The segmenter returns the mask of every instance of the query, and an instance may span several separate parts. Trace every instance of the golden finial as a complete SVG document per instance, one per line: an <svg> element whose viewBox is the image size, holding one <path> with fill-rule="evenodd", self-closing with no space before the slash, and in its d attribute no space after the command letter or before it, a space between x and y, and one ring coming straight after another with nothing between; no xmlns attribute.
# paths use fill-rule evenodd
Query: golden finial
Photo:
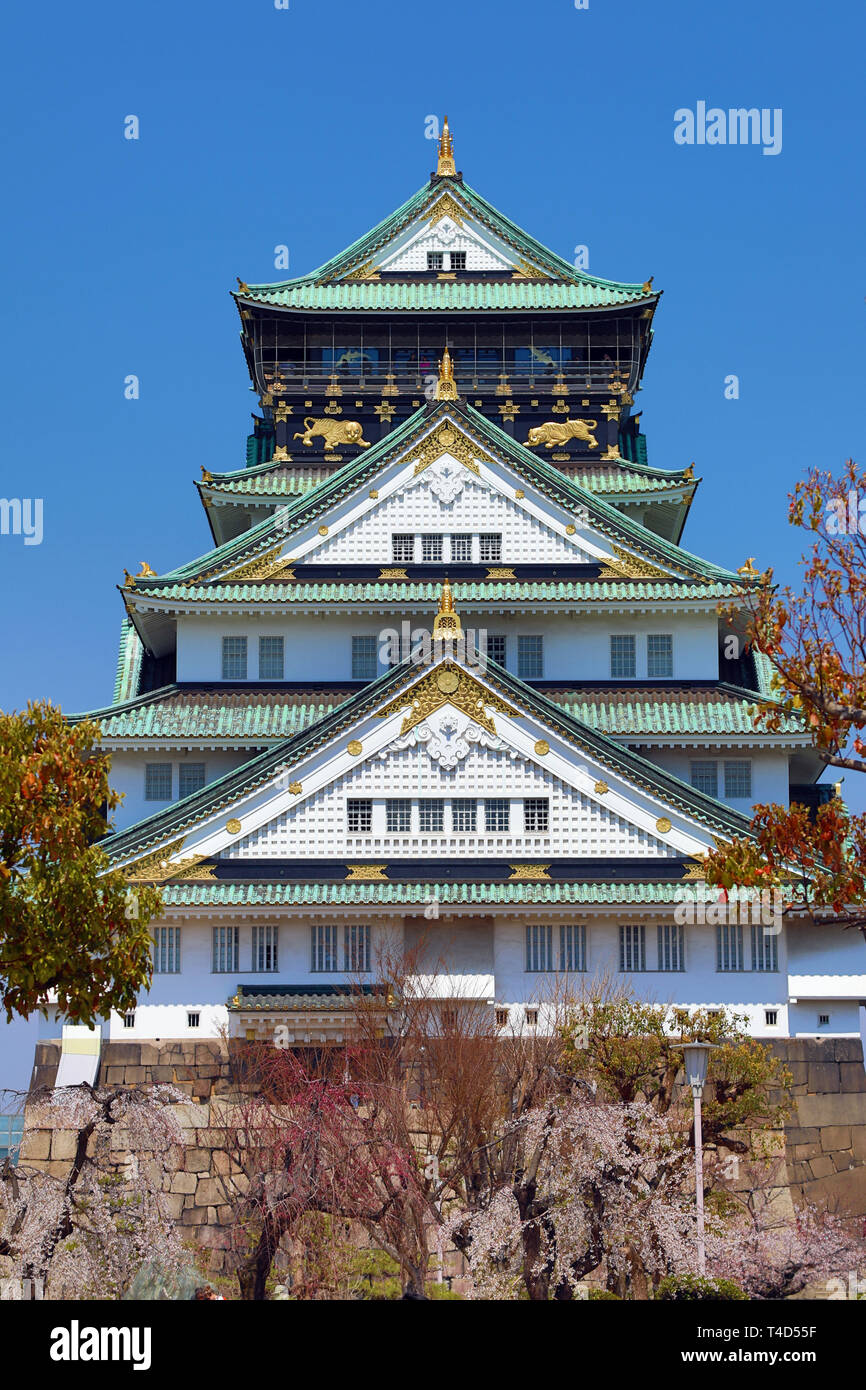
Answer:
<svg viewBox="0 0 866 1390"><path fill-rule="evenodd" d="M647 281L642 283L642 291L644 294L648 294L652 292L652 288L654 277L655 276L651 276Z"/></svg>
<svg viewBox="0 0 866 1390"><path fill-rule="evenodd" d="M760 573L754 566L754 557L748 557L744 565L738 568L737 573L749 577L757 575Z"/></svg>
<svg viewBox="0 0 866 1390"><path fill-rule="evenodd" d="M690 481L694 479L694 474L695 464L693 460L683 474L683 479Z"/></svg>
<svg viewBox="0 0 866 1390"><path fill-rule="evenodd" d="M138 578L150 576L155 576L156 572L145 561L141 561L141 569L135 577Z"/></svg>
<svg viewBox="0 0 866 1390"><path fill-rule="evenodd" d="M438 401L445 400L458 400L458 392L454 378L452 360L446 344L441 360L438 365L439 369L438 381L435 388L434 399Z"/></svg>
<svg viewBox="0 0 866 1390"><path fill-rule="evenodd" d="M442 135L438 142L438 157L436 173L439 176L456 176L456 168L453 153L453 143L446 114L444 121Z"/></svg>
<svg viewBox="0 0 866 1390"><path fill-rule="evenodd" d="M458 640L462 635L462 629L460 619L454 609L452 592L449 580L445 578L441 589L439 610L434 623L433 640Z"/></svg>

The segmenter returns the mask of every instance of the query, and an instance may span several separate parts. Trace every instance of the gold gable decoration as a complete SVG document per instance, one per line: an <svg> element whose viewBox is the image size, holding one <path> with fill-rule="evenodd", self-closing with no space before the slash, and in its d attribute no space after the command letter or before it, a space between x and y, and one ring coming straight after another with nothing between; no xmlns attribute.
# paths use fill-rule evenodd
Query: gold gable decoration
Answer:
<svg viewBox="0 0 866 1390"><path fill-rule="evenodd" d="M466 215L465 210L453 197L450 193L445 193L437 199L425 216L432 226L447 217L460 226L464 226L463 219Z"/></svg>
<svg viewBox="0 0 866 1390"><path fill-rule="evenodd" d="M599 573L599 579L629 580L638 579L670 579L674 576L650 563L642 557L633 555L621 547L614 545L613 549L617 557L616 561L609 561Z"/></svg>
<svg viewBox="0 0 866 1390"><path fill-rule="evenodd" d="M453 662L446 660L423 676L415 685L376 712L379 718L407 710L401 728L401 737L446 704L450 704L467 715L488 732L495 735L495 725L488 709L501 713L516 714L515 709L501 698L483 687L473 676Z"/></svg>
<svg viewBox="0 0 866 1390"><path fill-rule="evenodd" d="M489 456L472 444L465 434L454 426L451 422L446 420L420 445L419 458L414 471L416 475L422 472L447 452L470 471L478 475L480 470L476 460L480 459L485 462L490 462Z"/></svg>
<svg viewBox="0 0 866 1390"><path fill-rule="evenodd" d="M243 564L218 576L208 575L207 578L217 577L222 581L230 580L236 582L281 579L294 579L291 563L282 553L282 543L267 551L256 559Z"/></svg>
<svg viewBox="0 0 866 1390"><path fill-rule="evenodd" d="M368 260L352 270L346 273L342 278L352 281L375 281L380 280L379 269L373 260Z"/></svg>
<svg viewBox="0 0 866 1390"><path fill-rule="evenodd" d="M180 851L183 845L185 836L136 860L123 871L128 882L162 882L175 875L187 860L172 866L169 862L172 856Z"/></svg>
<svg viewBox="0 0 866 1390"><path fill-rule="evenodd" d="M546 280L550 278L544 271L522 257L518 259L512 274L512 278L516 280L530 279L537 280Z"/></svg>

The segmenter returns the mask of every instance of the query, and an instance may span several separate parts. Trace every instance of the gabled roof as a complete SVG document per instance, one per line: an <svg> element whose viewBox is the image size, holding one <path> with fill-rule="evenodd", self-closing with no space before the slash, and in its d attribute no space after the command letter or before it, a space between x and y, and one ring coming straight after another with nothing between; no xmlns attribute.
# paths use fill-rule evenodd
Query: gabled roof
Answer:
<svg viewBox="0 0 866 1390"><path fill-rule="evenodd" d="M645 284L605 280L582 271L538 242L458 177L434 177L402 205L346 249L309 274L280 282L249 285L241 282L235 297L239 304L260 305L278 309L333 310L441 311L594 309L656 302L659 296ZM379 280L375 258L413 223L435 217L443 200L450 216L471 218L514 252L516 279L504 282L480 275L429 281L408 273L395 279Z"/></svg>

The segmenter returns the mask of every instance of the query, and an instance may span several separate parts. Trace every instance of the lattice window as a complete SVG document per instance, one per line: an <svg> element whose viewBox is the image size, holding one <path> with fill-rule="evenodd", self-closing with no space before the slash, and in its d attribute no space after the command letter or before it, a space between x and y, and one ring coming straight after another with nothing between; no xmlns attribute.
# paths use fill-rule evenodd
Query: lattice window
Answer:
<svg viewBox="0 0 866 1390"><path fill-rule="evenodd" d="M377 653L377 639L375 635L352 635L352 678L358 680L372 680L376 678L378 672Z"/></svg>
<svg viewBox="0 0 866 1390"><path fill-rule="evenodd" d="M422 563L441 563L443 556L443 534L431 533L421 534L421 557Z"/></svg>
<svg viewBox="0 0 866 1390"><path fill-rule="evenodd" d="M178 768L179 786L179 797L182 799L200 790L204 787L206 779L206 769L204 763L181 763Z"/></svg>
<svg viewBox="0 0 866 1390"><path fill-rule="evenodd" d="M346 816L347 832L352 833L369 833L372 829L372 799L355 799L347 799L346 808Z"/></svg>
<svg viewBox="0 0 866 1390"><path fill-rule="evenodd" d="M451 251L450 254L449 268L452 270L466 270L467 253L464 251Z"/></svg>
<svg viewBox="0 0 866 1390"><path fill-rule="evenodd" d="M624 925L619 927L619 946L620 972L642 972L646 970L646 930L644 925Z"/></svg>
<svg viewBox="0 0 866 1390"><path fill-rule="evenodd" d="M444 800L428 798L420 798L419 803L419 832L424 833L438 833L444 830Z"/></svg>
<svg viewBox="0 0 866 1390"><path fill-rule="evenodd" d="M561 924L559 929L560 945L559 970L567 972L584 972L587 968L586 935L586 927L582 924Z"/></svg>
<svg viewBox="0 0 866 1390"><path fill-rule="evenodd" d="M389 833L407 834L411 832L411 813L412 803L410 798L391 798L386 801L386 828Z"/></svg>
<svg viewBox="0 0 866 1390"><path fill-rule="evenodd" d="M245 680L247 676L247 636L223 636L222 641L222 680Z"/></svg>
<svg viewBox="0 0 866 1390"><path fill-rule="evenodd" d="M371 964L371 930L369 924L353 925L346 924L344 928L344 968L347 972L354 973L370 972Z"/></svg>
<svg viewBox="0 0 866 1390"><path fill-rule="evenodd" d="M475 799L457 798L452 801L452 830L456 833L475 833L477 826L477 803Z"/></svg>
<svg viewBox="0 0 866 1390"><path fill-rule="evenodd" d="M480 563L485 564L499 563L502 558L502 534L497 532L489 532L479 534L479 557Z"/></svg>
<svg viewBox="0 0 866 1390"><path fill-rule="evenodd" d="M539 679L543 677L543 639L541 635L518 635L518 676L522 679Z"/></svg>
<svg viewBox="0 0 866 1390"><path fill-rule="evenodd" d="M430 271L439 271L443 269L444 261L444 252L432 252L428 251L426 259L427 261L427 269Z"/></svg>
<svg viewBox="0 0 866 1390"><path fill-rule="evenodd" d="M660 924L657 928L658 970L664 972L680 972L685 969L684 956L684 927L680 924Z"/></svg>
<svg viewBox="0 0 866 1390"><path fill-rule="evenodd" d="M752 971L764 973L774 973L778 971L778 935L763 925L753 925L751 927L751 947Z"/></svg>
<svg viewBox="0 0 866 1390"><path fill-rule="evenodd" d="M553 962L553 931L552 924L541 924L537 925L528 925L525 930L526 972L552 971L554 967Z"/></svg>
<svg viewBox="0 0 866 1390"><path fill-rule="evenodd" d="M485 803L485 829L489 832L503 832L509 830L510 820L510 804L508 798L486 798Z"/></svg>
<svg viewBox="0 0 866 1390"><path fill-rule="evenodd" d="M167 763L145 764L145 801L170 801L172 797L172 763Z"/></svg>
<svg viewBox="0 0 866 1390"><path fill-rule="evenodd" d="M752 765L751 760L724 760L724 782L726 799L752 799Z"/></svg>
<svg viewBox="0 0 866 1390"><path fill-rule="evenodd" d="M610 640L610 667L612 679L633 679L636 675L636 640L633 634L612 634Z"/></svg>
<svg viewBox="0 0 866 1390"><path fill-rule="evenodd" d="M259 680L284 680L284 638L280 636L264 636L259 638Z"/></svg>
<svg viewBox="0 0 866 1390"><path fill-rule="evenodd" d="M213 973L236 973L239 969L239 926L215 926L212 930L212 967Z"/></svg>
<svg viewBox="0 0 866 1390"><path fill-rule="evenodd" d="M311 928L311 973L332 973L338 971L338 956L339 928L333 924L314 924Z"/></svg>
<svg viewBox="0 0 866 1390"><path fill-rule="evenodd" d="M738 972L744 970L743 957L743 935L742 926L738 924L720 924L716 926L717 971L721 973Z"/></svg>
<svg viewBox="0 0 866 1390"><path fill-rule="evenodd" d="M450 539L451 551L451 560L456 563L472 563L472 542L473 538L471 533L460 533L451 535Z"/></svg>
<svg viewBox="0 0 866 1390"><path fill-rule="evenodd" d="M261 925L255 924L252 929L252 971L262 973L278 971L278 925Z"/></svg>
<svg viewBox="0 0 866 1390"><path fill-rule="evenodd" d="M531 832L542 833L547 833L549 829L550 812L549 799L545 798L525 798L524 803L524 829Z"/></svg>
<svg viewBox="0 0 866 1390"><path fill-rule="evenodd" d="M690 779L692 787L712 797L718 797L718 763L714 760L693 760L690 764Z"/></svg>
<svg viewBox="0 0 866 1390"><path fill-rule="evenodd" d="M154 974L169 974L180 973L180 936L181 930L179 926L159 926L154 929L153 938L153 968Z"/></svg>
<svg viewBox="0 0 866 1390"><path fill-rule="evenodd" d="M647 638L647 673L649 678L665 679L673 677L673 638L671 634L649 634Z"/></svg>
<svg viewBox="0 0 866 1390"><path fill-rule="evenodd" d="M503 667L506 667L506 635L502 634L487 634L487 657Z"/></svg>
<svg viewBox="0 0 866 1390"><path fill-rule="evenodd" d="M392 560L396 564L410 564L414 562L415 548L415 538L414 533L393 533L391 539Z"/></svg>

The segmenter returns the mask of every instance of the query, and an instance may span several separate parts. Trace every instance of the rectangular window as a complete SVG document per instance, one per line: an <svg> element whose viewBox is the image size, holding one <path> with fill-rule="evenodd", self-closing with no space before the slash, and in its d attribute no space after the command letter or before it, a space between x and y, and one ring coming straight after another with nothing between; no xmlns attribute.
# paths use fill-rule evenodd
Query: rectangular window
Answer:
<svg viewBox="0 0 866 1390"><path fill-rule="evenodd" d="M179 798L182 799L202 789L205 784L205 763L181 763L178 768L179 786Z"/></svg>
<svg viewBox="0 0 866 1390"><path fill-rule="evenodd" d="M159 763L157 764L145 764L145 801L170 801L172 797L172 763Z"/></svg>
<svg viewBox="0 0 866 1390"><path fill-rule="evenodd" d="M716 929L717 947L717 971L721 973L743 971L743 939L742 926L735 924L719 924Z"/></svg>
<svg viewBox="0 0 866 1390"><path fill-rule="evenodd" d="M444 252L427 252L427 269L435 271L442 270L444 262Z"/></svg>
<svg viewBox="0 0 866 1390"><path fill-rule="evenodd" d="M495 1009L495 1020L497 1028L504 1028L508 1026L510 1010L506 1007Z"/></svg>
<svg viewBox="0 0 866 1390"><path fill-rule="evenodd" d="M436 533L426 533L421 535L421 559L423 563L441 563L443 556L443 535Z"/></svg>
<svg viewBox="0 0 866 1390"><path fill-rule="evenodd" d="M752 799L752 765L750 760L725 760L724 765L725 799Z"/></svg>
<svg viewBox="0 0 866 1390"><path fill-rule="evenodd" d="M344 928L344 968L347 972L354 973L368 972L370 968L370 925L350 925L346 924Z"/></svg>
<svg viewBox="0 0 866 1390"><path fill-rule="evenodd" d="M673 638L671 634L649 634L647 638L647 673L649 678L673 678Z"/></svg>
<svg viewBox="0 0 866 1390"><path fill-rule="evenodd" d="M419 829L421 833L440 832L444 830L444 801L439 799L421 798L419 802Z"/></svg>
<svg viewBox="0 0 866 1390"><path fill-rule="evenodd" d="M479 537L479 558L481 563L499 563L502 558L502 533L481 533Z"/></svg>
<svg viewBox="0 0 866 1390"><path fill-rule="evenodd" d="M450 254L450 270L466 270L466 261L467 255L466 251L452 251Z"/></svg>
<svg viewBox="0 0 866 1390"><path fill-rule="evenodd" d="M543 675L543 639L541 635L518 635L518 676L522 679L541 679Z"/></svg>
<svg viewBox="0 0 866 1390"><path fill-rule="evenodd" d="M610 640L610 670L612 679L633 679L636 675L636 640L634 635L612 634Z"/></svg>
<svg viewBox="0 0 866 1390"><path fill-rule="evenodd" d="M526 971L530 972L553 971L553 930L552 925L528 925L525 930L526 950Z"/></svg>
<svg viewBox="0 0 866 1390"><path fill-rule="evenodd" d="M312 925L311 930L311 973L317 973L337 972L338 967L338 936L339 928L335 925Z"/></svg>
<svg viewBox="0 0 866 1390"><path fill-rule="evenodd" d="M620 972L642 972L646 970L646 947L645 940L646 930L644 925L628 925L619 927Z"/></svg>
<svg viewBox="0 0 866 1390"><path fill-rule="evenodd" d="M247 636L223 636L222 641L222 680L245 680L247 676Z"/></svg>
<svg viewBox="0 0 866 1390"><path fill-rule="evenodd" d="M278 968L278 925L254 925L252 931L252 970L261 973L276 972Z"/></svg>
<svg viewBox="0 0 866 1390"><path fill-rule="evenodd" d="M375 680L378 671L377 658L377 640L375 635L352 635L352 679L359 680Z"/></svg>
<svg viewBox="0 0 866 1390"><path fill-rule="evenodd" d="M664 924L657 927L658 954L658 970L664 972L680 972L685 969L684 960L684 927L680 924Z"/></svg>
<svg viewBox="0 0 866 1390"><path fill-rule="evenodd" d="M123 1019L123 1027L126 1029L133 1029L135 1025L136 1016L134 1011L131 1011L124 1014Z"/></svg>
<svg viewBox="0 0 866 1390"><path fill-rule="evenodd" d="M503 634L488 634L487 639L487 657L492 660L502 667L506 667L506 636Z"/></svg>
<svg viewBox="0 0 866 1390"><path fill-rule="evenodd" d="M767 973L778 972L778 936L762 925L751 925L751 934L752 971Z"/></svg>
<svg viewBox="0 0 866 1390"><path fill-rule="evenodd" d="M155 974L180 973L180 926L159 926L154 929L153 942L153 969Z"/></svg>
<svg viewBox="0 0 866 1390"><path fill-rule="evenodd" d="M213 963L212 968L214 973L236 973L239 969L239 926L216 926L212 930Z"/></svg>
<svg viewBox="0 0 866 1390"><path fill-rule="evenodd" d="M586 927L582 924L560 924L560 962L559 967L561 971L576 972L582 972L586 970Z"/></svg>
<svg viewBox="0 0 866 1390"><path fill-rule="evenodd" d="M393 533L392 538L392 559L394 563L401 564L414 563L415 536L411 533Z"/></svg>
<svg viewBox="0 0 866 1390"><path fill-rule="evenodd" d="M460 798L452 800L452 828L453 832L468 833L475 832L477 827L477 802L473 799Z"/></svg>
<svg viewBox="0 0 866 1390"><path fill-rule="evenodd" d="M386 803L386 828L389 833L408 834L411 830L411 799L388 799Z"/></svg>
<svg viewBox="0 0 866 1390"><path fill-rule="evenodd" d="M347 832L352 833L370 833L372 828L372 799L353 799L349 798L346 803L347 819Z"/></svg>
<svg viewBox="0 0 866 1390"><path fill-rule="evenodd" d="M524 798L524 830L528 832L545 833L549 830L549 798Z"/></svg>
<svg viewBox="0 0 866 1390"><path fill-rule="evenodd" d="M716 760L693 760L690 765L690 779L692 787L712 797L718 797L718 766Z"/></svg>
<svg viewBox="0 0 866 1390"><path fill-rule="evenodd" d="M472 534L451 534L451 560L455 562L472 563Z"/></svg>
<svg viewBox="0 0 866 1390"><path fill-rule="evenodd" d="M187 1014L187 1026L191 1029L198 1029L200 1025L200 1013L196 1011L189 1011Z"/></svg>
<svg viewBox="0 0 866 1390"><path fill-rule="evenodd" d="M259 680L284 680L284 638L280 636L265 636L259 638Z"/></svg>
<svg viewBox="0 0 866 1390"><path fill-rule="evenodd" d="M485 802L485 831L490 832L508 832L510 823L510 804L507 798L487 798Z"/></svg>
<svg viewBox="0 0 866 1390"><path fill-rule="evenodd" d="M770 1027L775 1027L778 1023L778 1011L776 1010L767 1009L765 1012L765 1026Z"/></svg>

